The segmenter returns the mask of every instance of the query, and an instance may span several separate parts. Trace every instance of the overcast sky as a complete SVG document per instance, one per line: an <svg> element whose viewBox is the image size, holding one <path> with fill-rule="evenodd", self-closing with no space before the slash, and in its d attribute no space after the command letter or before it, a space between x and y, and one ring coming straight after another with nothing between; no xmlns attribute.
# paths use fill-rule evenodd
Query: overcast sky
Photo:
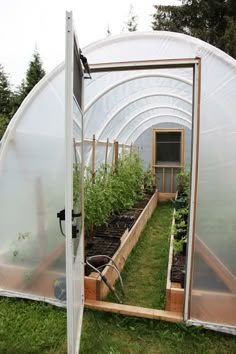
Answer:
<svg viewBox="0 0 236 354"><path fill-rule="evenodd" d="M16 85L20 84L25 75L30 60L35 49L39 51L45 68L48 73L51 70L64 59L64 46L65 10L73 11L74 17L74 21L80 45L82 48L88 44L99 39L104 38L107 34L108 24L112 34L117 34L121 32L128 18L131 3L135 13L138 17L138 30L147 31L151 30L150 24L152 20L151 15L154 11L153 4L180 4L180 0L68 0L0 0L0 62L4 67L5 71L10 75L10 80L12 84Z"/></svg>

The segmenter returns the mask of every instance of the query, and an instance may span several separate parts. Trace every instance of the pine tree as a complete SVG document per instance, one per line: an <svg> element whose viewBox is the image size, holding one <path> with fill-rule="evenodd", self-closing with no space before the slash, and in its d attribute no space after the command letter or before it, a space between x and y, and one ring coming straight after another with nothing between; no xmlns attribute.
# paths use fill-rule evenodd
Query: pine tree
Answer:
<svg viewBox="0 0 236 354"><path fill-rule="evenodd" d="M11 87L9 81L8 75L4 72L4 69L2 65L0 64L0 115L6 118L10 118L11 112L12 111L11 106L11 94L12 96Z"/></svg>
<svg viewBox="0 0 236 354"><path fill-rule="evenodd" d="M45 74L45 70L43 68L41 59L39 54L36 50L33 55L33 59L30 61L29 66L26 73L26 77L24 81L21 86L21 87L22 94L25 98L28 94L37 83L42 79Z"/></svg>
<svg viewBox="0 0 236 354"><path fill-rule="evenodd" d="M128 18L128 21L126 22L127 30L130 32L137 31L137 25L138 27L137 21L137 17L134 12L133 6L131 4L130 7Z"/></svg>
<svg viewBox="0 0 236 354"><path fill-rule="evenodd" d="M24 99L29 93L36 84L42 79L45 74L45 71L42 66L42 62L39 54L36 50L33 55L33 59L30 61L29 66L27 70L25 79L22 82L20 86L18 86L12 96L12 109L14 113L15 113L21 104Z"/></svg>

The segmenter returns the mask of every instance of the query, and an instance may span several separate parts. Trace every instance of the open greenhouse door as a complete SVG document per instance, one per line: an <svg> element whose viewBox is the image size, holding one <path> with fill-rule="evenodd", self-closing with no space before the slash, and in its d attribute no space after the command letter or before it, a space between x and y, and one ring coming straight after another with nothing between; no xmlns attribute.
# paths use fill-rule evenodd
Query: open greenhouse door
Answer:
<svg viewBox="0 0 236 354"><path fill-rule="evenodd" d="M74 354L79 352L79 346L82 323L84 300L84 244L83 240L84 234L83 211L83 189L82 185L83 165L83 71L80 51L73 28L72 12L66 12L66 46L65 69L65 170L65 224L66 246L66 282L67 304L67 354ZM75 140L73 133L75 131ZM76 129L73 128L74 123Z"/></svg>

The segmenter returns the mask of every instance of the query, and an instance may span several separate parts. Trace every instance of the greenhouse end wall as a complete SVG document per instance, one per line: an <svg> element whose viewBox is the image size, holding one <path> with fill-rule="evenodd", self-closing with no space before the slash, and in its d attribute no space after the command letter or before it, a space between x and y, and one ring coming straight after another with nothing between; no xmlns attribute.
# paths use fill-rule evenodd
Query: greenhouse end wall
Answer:
<svg viewBox="0 0 236 354"><path fill-rule="evenodd" d="M235 221L236 203L234 198L236 190L235 175L236 171L235 148L236 120L236 61L224 53L208 44L192 37L175 33L152 31L154 32L123 34L108 38L90 45L82 50L90 64L135 61L200 57L202 65L198 176L197 180L195 241L193 252L192 285L190 289L190 304L188 316L190 322L225 330L235 334L236 321L235 306L235 252ZM1 215L0 234L1 246L0 263L3 268L8 266L8 276L2 276L1 293L44 299L58 303L62 302L56 298L54 282L58 276L50 280L50 294L42 293L36 287L36 279L31 288L26 285L42 264L47 264L47 256L61 252L64 241L61 235L56 215L64 206L64 166L63 162L64 108L64 66L60 65L55 71L44 78L28 97L9 126L2 143L0 155L0 193L2 197L0 207ZM93 80L85 80L85 138L91 139L94 133L98 140L116 140L125 144L135 143L152 126L168 122L168 118L150 116L153 112L151 108L158 102L158 106L167 106L172 113L177 108L191 116L192 78L187 71L181 69L177 72L170 71L152 72L112 73L106 72L92 75ZM64 256L62 251L62 261L46 267L43 272L54 271L64 274ZM186 128L191 129L191 120L175 112L171 122L178 124L184 119ZM15 282L11 276L11 269L27 268ZM35 257L35 252L41 249L41 241L45 250ZM20 258L22 249L26 257Z"/></svg>

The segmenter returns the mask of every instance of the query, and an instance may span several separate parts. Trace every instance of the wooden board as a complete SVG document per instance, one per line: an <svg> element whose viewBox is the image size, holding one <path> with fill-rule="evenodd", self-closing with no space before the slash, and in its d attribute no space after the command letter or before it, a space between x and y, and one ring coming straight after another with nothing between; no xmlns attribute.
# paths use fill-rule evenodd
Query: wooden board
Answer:
<svg viewBox="0 0 236 354"><path fill-rule="evenodd" d="M171 199L171 198L175 198L176 194L177 193L167 193L159 192L159 202L165 202Z"/></svg>
<svg viewBox="0 0 236 354"><path fill-rule="evenodd" d="M159 320L173 322L183 322L183 318L180 314L167 311L140 307L120 304L111 303L102 301L85 300L85 307L91 309L98 310L132 316Z"/></svg>
<svg viewBox="0 0 236 354"><path fill-rule="evenodd" d="M166 301L165 310L167 311L171 311L183 314L184 300L184 289L172 288L169 289L166 289Z"/></svg>
<svg viewBox="0 0 236 354"><path fill-rule="evenodd" d="M184 289L181 288L179 284L174 284L174 286L173 287L170 279L171 277L172 260L173 256L173 244L174 236L172 232L171 233L170 244L169 253L168 268L167 272L166 293L166 299L165 310L170 311L177 312L182 314L183 313L184 301ZM174 209L172 221L172 229L175 223L175 209Z"/></svg>
<svg viewBox="0 0 236 354"><path fill-rule="evenodd" d="M84 289L85 295L84 293L85 299L89 299L93 300L100 299L100 289L101 279L98 273L94 272L93 272L89 275L91 276L85 276L84 279Z"/></svg>

